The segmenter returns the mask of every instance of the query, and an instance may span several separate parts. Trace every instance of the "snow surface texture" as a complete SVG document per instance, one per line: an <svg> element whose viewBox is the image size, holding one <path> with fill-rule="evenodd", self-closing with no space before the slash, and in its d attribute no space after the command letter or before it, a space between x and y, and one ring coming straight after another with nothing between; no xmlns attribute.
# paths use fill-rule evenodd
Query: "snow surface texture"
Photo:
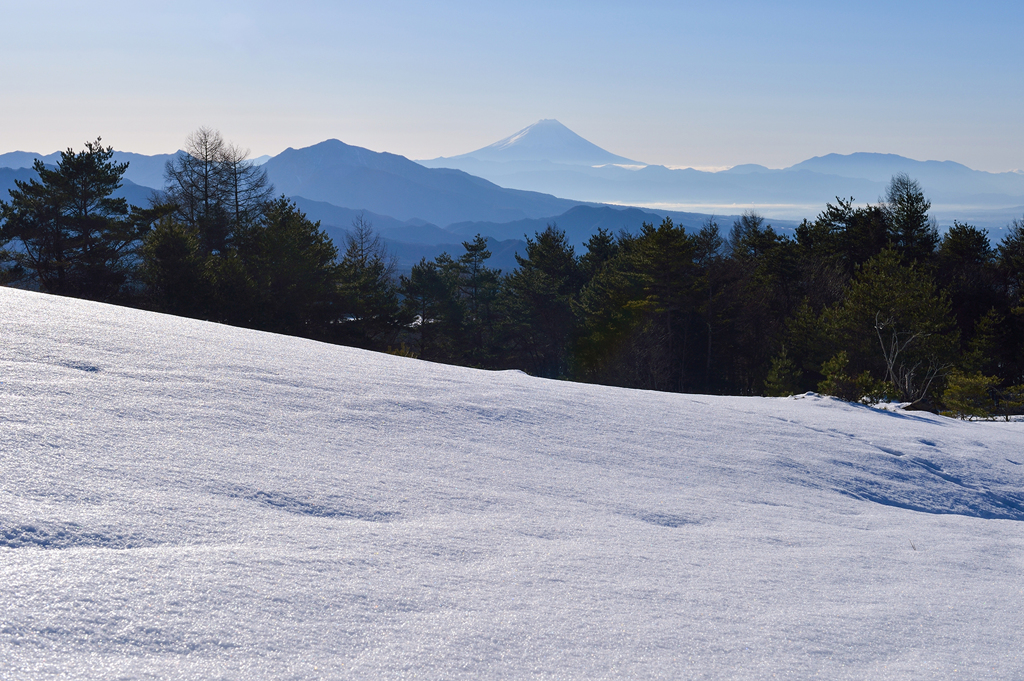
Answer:
<svg viewBox="0 0 1024 681"><path fill-rule="evenodd" d="M928 414L880 411L815 396L773 399L664 394L542 380L516 372L481 372L0 287L0 679L151 678L707 678L1024 678L1024 423L964 423Z"/></svg>

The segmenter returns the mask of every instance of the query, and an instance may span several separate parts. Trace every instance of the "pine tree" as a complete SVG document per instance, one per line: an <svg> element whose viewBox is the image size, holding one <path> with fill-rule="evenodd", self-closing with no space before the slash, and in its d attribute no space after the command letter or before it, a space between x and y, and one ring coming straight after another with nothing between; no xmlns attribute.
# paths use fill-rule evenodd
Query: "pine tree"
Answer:
<svg viewBox="0 0 1024 681"><path fill-rule="evenodd" d="M843 350L848 350L853 375L868 369L874 378L893 384L904 402L916 403L926 399L933 384L953 366L959 347L959 339L947 296L937 288L931 278L916 265L904 265L896 251L887 249L864 264L851 284L841 305L827 312L824 316L832 336Z"/></svg>
<svg viewBox="0 0 1024 681"><path fill-rule="evenodd" d="M772 358L770 366L765 383L765 395L777 397L792 395L799 393L802 373L794 362L787 354L785 345L779 354Z"/></svg>
<svg viewBox="0 0 1024 681"><path fill-rule="evenodd" d="M70 149L62 153L56 169L48 169L38 159L33 163L40 180L16 181L16 189L10 190L10 202L0 202L3 240L14 240L18 246L9 256L15 264L31 274L34 283L46 292L109 301L118 299L125 290L134 267L135 250L153 218L153 213L129 206L125 199L111 196L121 185L121 179L128 165L113 163L113 148L104 148L99 138L94 142L87 142L85 150L77 153Z"/></svg>
<svg viewBox="0 0 1024 681"><path fill-rule="evenodd" d="M400 276L400 291L403 309L410 320L411 333L415 338L415 349L419 357L425 359L452 360L455 344L462 322L462 309L457 297L455 278L452 274L456 264L446 253L437 259L429 261L425 258L412 267L409 276Z"/></svg>
<svg viewBox="0 0 1024 681"><path fill-rule="evenodd" d="M963 339L969 339L975 326L984 314L1000 304L995 275L995 253L989 242L988 234L983 230L955 221L946 233L937 252L935 274L937 282L949 295L954 314Z"/></svg>
<svg viewBox="0 0 1024 681"><path fill-rule="evenodd" d="M462 322L461 353L464 362L474 366L481 366L491 360L495 315L494 305L499 289L501 271L486 266L486 262L491 256L486 239L478 234L473 240L463 243L466 252L457 259L457 289L463 312Z"/></svg>
<svg viewBox="0 0 1024 681"><path fill-rule="evenodd" d="M617 252L595 274L581 292L574 307L578 322L578 331L573 350L573 375L580 379L628 387L645 387L649 377L643 357L644 353L636 346L644 334L648 319L644 278L638 254L640 239L624 232L617 238Z"/></svg>
<svg viewBox="0 0 1024 681"><path fill-rule="evenodd" d="M1013 307L1020 309L1014 314L1024 314L1024 218L1013 221L1008 227L1007 233L997 248L999 270Z"/></svg>
<svg viewBox="0 0 1024 681"><path fill-rule="evenodd" d="M993 418L997 408L994 396L998 382L998 378L991 376L984 376L980 372L966 373L954 369L948 378L946 387L942 394L941 399L947 411L942 413L966 420Z"/></svg>
<svg viewBox="0 0 1024 681"><path fill-rule="evenodd" d="M887 189L882 206L889 227L891 240L907 262L925 262L933 255L939 240L937 227L927 214L932 204L926 198L918 182L912 179L905 173L898 173L892 177Z"/></svg>
<svg viewBox="0 0 1024 681"><path fill-rule="evenodd" d="M396 262L388 253L380 237L373 231L372 224L361 215L353 221L352 230L348 233L346 249L338 268L340 319L339 326L343 341L362 347L384 350L394 342L404 323L395 277Z"/></svg>
<svg viewBox="0 0 1024 681"><path fill-rule="evenodd" d="M550 224L543 232L537 233L533 239L527 238L525 257L516 255L519 267L506 277L502 285L501 310L504 321L502 332L508 345L512 365L534 374L553 378L566 375L569 364L569 348L574 328L573 304L581 286L582 278L573 247L567 243L564 232Z"/></svg>
<svg viewBox="0 0 1024 681"><path fill-rule="evenodd" d="M598 228L598 231L591 236L585 245L586 251L579 259L579 270L582 278L581 286L586 286L602 268L615 257L619 249L618 243L612 233L603 228Z"/></svg>
<svg viewBox="0 0 1024 681"><path fill-rule="evenodd" d="M651 330L653 334L650 357L652 361L652 388L685 392L690 381L688 365L692 360L691 343L693 339L699 295L698 269L695 263L696 244L682 228L675 225L667 216L657 228L645 224L641 234L639 255L645 278L646 303L653 322Z"/></svg>
<svg viewBox="0 0 1024 681"><path fill-rule="evenodd" d="M334 322L339 313L339 266L337 262L338 251L329 237L320 228L320 223L311 221L288 199L281 197L263 206L261 220L240 229L236 236L232 255L238 259L244 278L243 282L237 282L235 288L243 287L249 290L247 305L239 300L225 300L222 304L226 312L245 311L248 326L265 330L316 338L329 338L333 334Z"/></svg>
<svg viewBox="0 0 1024 681"><path fill-rule="evenodd" d="M186 317L206 318L212 311L214 287L210 261L203 253L196 231L178 222L169 216L164 216L145 237L140 253L142 262L140 277L146 288L144 299L145 304L158 311Z"/></svg>

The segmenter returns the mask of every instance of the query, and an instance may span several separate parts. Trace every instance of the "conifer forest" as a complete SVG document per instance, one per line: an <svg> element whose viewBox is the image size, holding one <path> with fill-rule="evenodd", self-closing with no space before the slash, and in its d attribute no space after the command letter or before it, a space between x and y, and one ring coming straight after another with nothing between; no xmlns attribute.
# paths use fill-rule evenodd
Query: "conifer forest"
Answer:
<svg viewBox="0 0 1024 681"><path fill-rule="evenodd" d="M668 219L633 233L598 231L578 253L554 223L529 238L511 273L490 268L487 240L479 236L463 244L463 251L423 260L402 274L367 220L357 219L343 244L336 244L285 197L277 197L262 171L216 133L203 129L190 136L186 155L167 165L165 190L142 208L112 197L126 168L97 139L80 152L66 151L55 169L37 161L38 180L20 181L0 208L0 283L440 362L490 369L517 369L537 376L662 391L776 396L815 391L854 401L893 400L966 418L997 417L1020 411L1024 395L1024 220L1015 220L996 244L983 229L957 222L940 235L923 188L908 175L895 175L878 204L857 205L853 198L838 198L791 235L780 233L753 211L724 226L710 218L699 230L685 230Z"/></svg>

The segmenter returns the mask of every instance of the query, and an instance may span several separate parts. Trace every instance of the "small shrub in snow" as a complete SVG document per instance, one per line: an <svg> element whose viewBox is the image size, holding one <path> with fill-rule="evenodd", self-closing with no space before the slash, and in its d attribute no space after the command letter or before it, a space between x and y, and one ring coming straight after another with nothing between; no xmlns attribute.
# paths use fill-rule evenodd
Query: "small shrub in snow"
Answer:
<svg viewBox="0 0 1024 681"><path fill-rule="evenodd" d="M847 401L873 404L890 399L893 390L892 386L884 381L873 378L869 372L865 371L855 377L848 373L849 358L845 351L841 351L822 365L822 372L825 378L818 386L818 391L823 394L831 395Z"/></svg>
<svg viewBox="0 0 1024 681"><path fill-rule="evenodd" d="M785 346L778 356L772 358L770 368L765 383L765 395L773 397L779 397L793 395L800 392L799 387L803 373L792 359L787 356Z"/></svg>
<svg viewBox="0 0 1024 681"><path fill-rule="evenodd" d="M942 414L966 420L1002 418L1007 421L1024 410L1024 385L1017 385L1001 389L997 387L999 380L996 376L985 376L981 372L967 373L955 369L947 379L947 387L941 397L946 409Z"/></svg>
<svg viewBox="0 0 1024 681"><path fill-rule="evenodd" d="M991 418L995 412L996 406L994 396L994 391L999 379L991 376L985 376L978 372L969 374L953 369L947 380L947 386L942 395L942 400L947 409L942 414L966 420Z"/></svg>

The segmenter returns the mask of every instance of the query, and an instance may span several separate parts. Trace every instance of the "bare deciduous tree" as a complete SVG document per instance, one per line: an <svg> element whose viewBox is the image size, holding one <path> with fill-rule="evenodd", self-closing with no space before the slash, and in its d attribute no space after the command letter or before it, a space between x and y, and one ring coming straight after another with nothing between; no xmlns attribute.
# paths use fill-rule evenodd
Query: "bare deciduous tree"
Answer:
<svg viewBox="0 0 1024 681"><path fill-rule="evenodd" d="M272 196L273 190L263 169L247 159L248 152L226 142L218 131L203 127L190 134L186 141L184 152L166 164L165 172L167 201L173 206L175 218L198 231L203 248L208 252L222 252L236 231L259 220Z"/></svg>
<svg viewBox="0 0 1024 681"><path fill-rule="evenodd" d="M274 188L269 182L266 171L249 159L249 149L244 150L233 144L225 144L221 157L222 170L229 201L228 212L235 225L248 225L253 223L263 214L263 210L273 197Z"/></svg>
<svg viewBox="0 0 1024 681"><path fill-rule="evenodd" d="M942 360L937 353L933 352L909 358L908 350L924 344L933 334L922 330L901 329L895 315L884 316L878 311L875 325L886 367L886 381L895 386L904 400L913 403L919 402L927 396L934 381L948 372L952 366L951 362Z"/></svg>

